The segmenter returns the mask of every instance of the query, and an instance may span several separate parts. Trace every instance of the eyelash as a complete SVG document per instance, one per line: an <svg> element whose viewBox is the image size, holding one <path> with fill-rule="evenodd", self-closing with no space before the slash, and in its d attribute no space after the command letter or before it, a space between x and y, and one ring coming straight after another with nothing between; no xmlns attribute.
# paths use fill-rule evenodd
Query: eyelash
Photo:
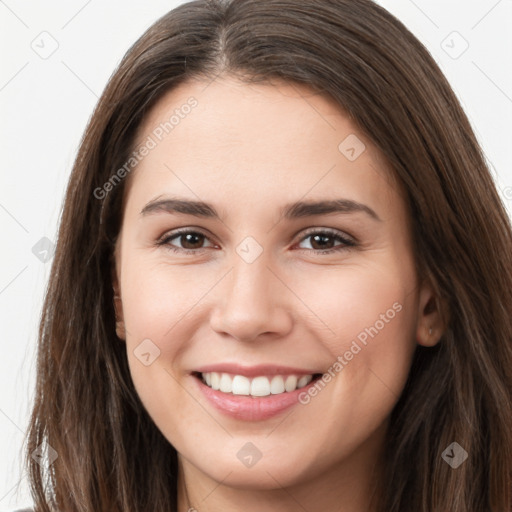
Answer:
<svg viewBox="0 0 512 512"><path fill-rule="evenodd" d="M300 250L309 252L312 251L318 254L324 255L345 250L349 250L357 246L357 243L352 239L347 238L343 236L338 232L327 228L322 229L312 229L306 232L299 241L299 243L315 235L326 235L338 241L342 242L342 244L336 247L324 250L308 249L298 249ZM191 249L187 249L171 246L170 241L181 236L189 234L198 234L208 239L207 235L198 230L192 230L188 228L184 228L167 234L155 243L158 246L167 246L167 249L177 253L188 254L195 254L207 248Z"/></svg>

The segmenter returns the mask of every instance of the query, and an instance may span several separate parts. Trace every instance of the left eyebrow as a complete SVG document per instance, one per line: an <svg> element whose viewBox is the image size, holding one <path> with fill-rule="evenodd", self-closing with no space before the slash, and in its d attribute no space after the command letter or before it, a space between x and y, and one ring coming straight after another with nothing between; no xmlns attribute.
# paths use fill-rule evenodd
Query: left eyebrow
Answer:
<svg viewBox="0 0 512 512"><path fill-rule="evenodd" d="M336 199L334 200L316 201L308 202L300 201L285 206L282 211L285 218L292 219L310 216L337 213L355 213L360 212L365 213L375 220L382 221L375 211L366 205L349 199Z"/></svg>
<svg viewBox="0 0 512 512"><path fill-rule="evenodd" d="M366 205L349 199L338 199L334 200L312 201L309 202L300 201L285 205L281 210L281 214L287 219L295 219L310 216L315 216L336 213L348 214L361 212L366 214L374 220L382 221L375 211ZM177 198L168 198L162 199L156 198L145 205L140 214L144 216L153 213L161 212L185 214L200 217L220 220L220 216L216 210L211 204L201 201Z"/></svg>

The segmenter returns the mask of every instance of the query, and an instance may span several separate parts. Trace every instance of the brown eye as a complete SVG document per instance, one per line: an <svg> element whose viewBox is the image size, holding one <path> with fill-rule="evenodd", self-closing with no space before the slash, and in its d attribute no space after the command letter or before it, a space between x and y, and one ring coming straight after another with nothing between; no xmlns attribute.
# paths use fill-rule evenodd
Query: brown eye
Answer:
<svg viewBox="0 0 512 512"><path fill-rule="evenodd" d="M167 234L164 238L157 242L157 245L166 247L176 252L192 253L197 252L207 247L214 247L210 242L210 246L204 246L205 241L209 240L207 236L197 231L184 230L182 231Z"/></svg>
<svg viewBox="0 0 512 512"><path fill-rule="evenodd" d="M333 236L322 234L309 235L309 238L312 240L311 245L313 249L323 250L324 249L328 249L332 248L335 241Z"/></svg>
<svg viewBox="0 0 512 512"><path fill-rule="evenodd" d="M202 243L204 243L205 238L202 234L194 233L189 233L187 234L180 234L175 238L183 240L181 241L183 249L196 249L201 248Z"/></svg>
<svg viewBox="0 0 512 512"><path fill-rule="evenodd" d="M307 250L311 250L323 253L327 253L347 249L356 245L356 244L353 240L341 235L339 232L328 230L317 230L308 233L302 237L300 244L306 240L310 239L310 248L304 248ZM335 246L335 242L341 242Z"/></svg>

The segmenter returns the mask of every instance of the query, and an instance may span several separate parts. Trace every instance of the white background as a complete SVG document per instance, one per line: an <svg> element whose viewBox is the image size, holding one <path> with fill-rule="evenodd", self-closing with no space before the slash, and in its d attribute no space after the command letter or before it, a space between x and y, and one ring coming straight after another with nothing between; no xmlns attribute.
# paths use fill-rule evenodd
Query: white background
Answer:
<svg viewBox="0 0 512 512"><path fill-rule="evenodd" d="M2 60L0 71L0 139L2 146L0 172L0 221L2 249L0 253L0 323L2 340L0 364L0 512L31 505L20 453L29 415L34 386L37 327L50 262L44 263L33 254L32 247L44 236L54 242L64 190L79 142L89 116L110 75L127 49L155 20L183 1L151 0L144 2L84 0L51 0L43 2L15 0L0 0L0 29ZM447 76L467 112L488 159L508 209L512 213L511 129L512 113L512 0L383 0L378 2L396 15L428 48ZM56 51L45 60L32 48L50 49L58 44ZM454 59L466 43L470 47Z"/></svg>

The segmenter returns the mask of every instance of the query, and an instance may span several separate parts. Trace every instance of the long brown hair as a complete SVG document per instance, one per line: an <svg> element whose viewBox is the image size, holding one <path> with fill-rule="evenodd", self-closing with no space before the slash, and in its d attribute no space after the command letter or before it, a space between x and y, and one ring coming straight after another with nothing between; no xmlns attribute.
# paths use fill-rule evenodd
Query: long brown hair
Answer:
<svg viewBox="0 0 512 512"><path fill-rule="evenodd" d="M330 95L382 152L404 189L411 213L415 255L420 276L433 285L448 328L435 348L417 347L407 385L392 413L386 455L386 473L379 505L381 512L510 512L512 508L512 233L510 222L467 117L446 80L427 50L396 18L369 0L197 0L180 6L158 20L129 50L103 92L83 138L67 189L56 250L40 326L35 401L27 437L26 462L37 512L165 512L177 509L177 452L152 422L133 387L123 343L116 338L111 274L113 245L121 223L121 207L126 178L99 198L97 192L129 159L134 149L134 135L146 113L164 93L191 77L211 80L221 73L231 73L247 83L268 82L275 78L309 86L312 90ZM441 455L455 441L468 453L468 459L455 470ZM41 447L48 457L38 463L31 454Z"/></svg>

